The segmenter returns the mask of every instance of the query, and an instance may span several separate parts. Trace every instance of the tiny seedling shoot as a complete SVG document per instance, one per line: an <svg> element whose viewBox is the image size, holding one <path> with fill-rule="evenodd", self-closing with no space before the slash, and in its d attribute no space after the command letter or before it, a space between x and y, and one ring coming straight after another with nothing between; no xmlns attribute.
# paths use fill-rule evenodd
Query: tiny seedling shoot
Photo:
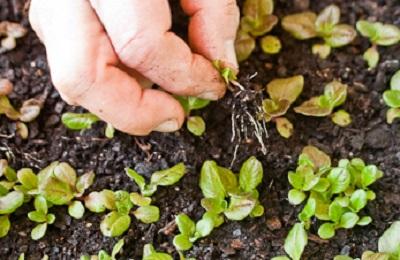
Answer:
<svg viewBox="0 0 400 260"><path fill-rule="evenodd" d="M400 117L400 70L398 70L391 79L390 84L390 90L386 90L383 95L383 98L386 105L390 107L386 114L388 124L393 124L394 120Z"/></svg>

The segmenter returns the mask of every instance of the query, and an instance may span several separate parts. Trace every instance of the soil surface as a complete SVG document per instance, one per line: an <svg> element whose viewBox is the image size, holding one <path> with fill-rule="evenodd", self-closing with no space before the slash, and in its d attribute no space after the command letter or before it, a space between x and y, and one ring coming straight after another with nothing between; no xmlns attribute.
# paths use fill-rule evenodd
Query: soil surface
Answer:
<svg viewBox="0 0 400 260"><path fill-rule="evenodd" d="M351 230L339 230L331 241L323 241L312 235L304 254L304 259L331 259L340 253L359 258L364 250L376 250L378 238L391 222L400 219L400 168L399 122L388 126L385 121L386 108L381 97L393 73L400 68L400 45L379 49L382 59L378 69L368 71L361 54L369 47L369 40L359 37L349 46L335 50L326 61L311 55L311 44L317 41L297 41L277 26L271 34L279 36L283 44L282 52L274 56L265 55L258 49L249 60L241 64L240 82L245 86L246 91L230 93L222 100L199 112L207 122L207 133L201 138L193 136L185 130L170 134L155 133L147 137L138 138L119 133L111 140L104 138L104 124L98 123L93 129L83 132L68 131L60 122L61 113L84 110L66 105L52 86L44 48L31 30L25 38L20 40L16 49L0 56L0 76L10 79L16 86L10 100L18 107L24 100L48 93L43 111L37 120L29 124L30 134L28 141L15 136L15 124L3 116L0 119L0 158L9 157L13 168L32 167L37 171L55 160L67 161L82 173L93 169L97 175L95 183L90 190L106 189L136 191L137 187L123 172L124 167L132 167L148 178L153 171L184 162L189 168L189 172L177 186L159 189L154 196L155 203L161 210L161 221L151 225L141 224L133 220L129 230L123 237L126 243L121 259L141 259L143 244L153 243L157 250L176 254L172 245L173 236L177 231L165 232L165 227L170 227L175 215L184 212L198 220L204 212L200 205L201 192L198 186L199 171L204 160L213 159L220 164L237 170L246 157L254 155L264 164L265 178L259 188L261 202L266 209L263 217L237 222L228 221L206 238L196 243L187 255L202 259L265 259L284 254L283 243L288 231L295 222L301 207L290 206L286 198L289 187L287 172L295 168L298 155L305 145L312 144L324 150L336 161L341 158L362 157L366 162L375 164L386 173L373 187L378 199L368 204L364 212L375 220L368 227L357 227ZM322 92L324 85L336 78L349 85L349 98L343 107L353 116L353 122L348 128L341 128L333 124L329 118L314 118L301 116L290 110L287 117L295 124L295 134L288 140L280 138L273 124L267 124L261 146L248 115L255 115L263 94L263 87L273 78L290 76L299 74L305 76L305 89L296 104ZM23 251L27 259L40 259L45 253L52 259L78 259L84 253L94 254L103 249L110 251L117 239L104 238L98 229L102 214L86 213L82 220L74 220L66 214L66 207L55 207L50 210L57 215L56 223L50 226L46 236L38 242L30 240L30 231L34 225L25 215L31 210L30 206L24 206L11 216L12 227L8 236L0 240L0 259L16 259ZM358 19L367 18L400 25L400 3L396 0L359 0L355 1L327 0L316 1L302 0L276 0L276 13L279 17L302 10L310 9L317 12L329 4L336 3L342 11L342 21L354 25ZM0 19L20 22L29 27L22 0L0 0ZM174 30L185 38L187 19L180 10L178 0L170 1L174 11ZM318 223L314 223L310 233L316 234Z"/></svg>

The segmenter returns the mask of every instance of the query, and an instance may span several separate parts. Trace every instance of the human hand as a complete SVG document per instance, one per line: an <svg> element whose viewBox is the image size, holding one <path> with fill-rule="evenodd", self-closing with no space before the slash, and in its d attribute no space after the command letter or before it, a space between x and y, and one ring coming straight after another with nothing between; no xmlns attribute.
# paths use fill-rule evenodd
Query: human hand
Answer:
<svg viewBox="0 0 400 260"><path fill-rule="evenodd" d="M213 68L211 61L220 60L237 70L237 64L234 48L234 41L239 21L239 13L235 0L180 0L184 10L191 18L189 28L189 39L191 48L171 31L171 15L169 5L167 0L46 0L32 0L30 11L31 25L45 45L53 82L63 99L70 104L82 106L120 130L135 135L146 135L152 131L169 132L179 129L183 123L185 115L181 105L170 94L185 96L195 96L216 101L224 95L226 87L218 72ZM148 89L149 81L158 84L163 90Z"/></svg>

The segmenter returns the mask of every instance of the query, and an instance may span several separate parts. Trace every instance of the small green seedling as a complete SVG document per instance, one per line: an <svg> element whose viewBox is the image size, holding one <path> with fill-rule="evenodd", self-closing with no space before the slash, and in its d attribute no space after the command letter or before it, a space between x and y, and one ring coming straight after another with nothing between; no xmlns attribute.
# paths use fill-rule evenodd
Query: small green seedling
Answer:
<svg viewBox="0 0 400 260"><path fill-rule="evenodd" d="M275 122L277 127L278 131L283 137L288 138L292 135L293 130L293 126L289 120L283 117L287 112L291 105L298 97L301 93L303 89L304 84L304 80L303 76L300 75L288 78L276 79L272 81L267 85L266 89L268 94L270 98L263 100L263 119L267 122L271 121Z"/></svg>
<svg viewBox="0 0 400 260"><path fill-rule="evenodd" d="M386 90L383 95L384 103L385 101L386 105L390 107L390 109L388 110L386 115L387 119L387 123L391 124L393 123L395 119L400 117L400 70L398 70L391 79L390 86L390 90Z"/></svg>
<svg viewBox="0 0 400 260"><path fill-rule="evenodd" d="M38 240L42 238L45 234L47 230L47 226L53 224L56 218L54 214L48 213L48 209L51 204L49 205L45 198L43 196L39 195L35 197L34 201L34 205L35 211L32 211L28 213L28 218L32 221L39 223L32 229L31 234L31 238L34 240Z"/></svg>
<svg viewBox="0 0 400 260"><path fill-rule="evenodd" d="M74 113L68 112L63 114L61 119L63 124L69 129L74 130L84 130L91 129L93 125L94 124L100 121L101 121L101 119L95 115L91 113ZM111 140L114 136L115 130L113 126L112 125L107 123L106 125L105 132L105 136Z"/></svg>
<svg viewBox="0 0 400 260"><path fill-rule="evenodd" d="M213 161L206 161L203 165L200 177L200 187L204 197L201 202L206 211L212 213L217 216L224 214L229 220L242 220L248 216L257 217L263 215L264 209L258 200L259 194L256 188L261 183L263 176L263 169L261 163L255 157L251 157L244 162L238 175L226 168L219 166Z"/></svg>
<svg viewBox="0 0 400 260"><path fill-rule="evenodd" d="M80 260L117 260L116 256L120 253L124 245L124 240L122 239L120 239L113 247L111 255L110 255L104 250L99 251L98 255L97 256L95 255L90 256L88 255L84 255L80 257Z"/></svg>
<svg viewBox="0 0 400 260"><path fill-rule="evenodd" d="M388 46L393 45L399 43L400 39L400 30L397 26L389 24L385 24L378 22L371 22L364 20L359 20L356 25L357 29L361 34L363 36L368 38L373 45L365 52L363 57L367 62L370 69L375 68L379 62L380 56L378 51L377 46Z"/></svg>
<svg viewBox="0 0 400 260"><path fill-rule="evenodd" d="M214 60L213 63L214 67L218 70L221 76L224 80L227 85L231 83L232 81L236 81L237 79L237 72L233 69L225 65L224 62L223 62L219 60Z"/></svg>
<svg viewBox="0 0 400 260"><path fill-rule="evenodd" d="M282 23L283 28L290 33L297 39L301 40L305 40L317 37L322 38L325 42L322 44L315 44L312 48L312 52L318 55L323 59L327 58L330 54L332 48L338 48L349 44L353 41L357 34L355 30L352 26L345 24L340 24L340 9L335 5L329 5L318 15L312 12L306 12L290 15L283 18Z"/></svg>
<svg viewBox="0 0 400 260"><path fill-rule="evenodd" d="M375 165L366 165L360 158L355 158L350 161L346 159L340 160L337 167L332 167L330 157L320 150L312 146L308 146L303 149L298 161L298 166L295 172L289 172L288 176L289 182L293 187L289 192L288 197L290 204L297 205L306 202L302 210L297 217L301 221L295 225L289 233L285 243L285 250L292 259L299 260L308 240L306 231L310 228L312 218L315 217L324 223L318 228L318 235L324 239L330 239L335 235L335 231L341 228L350 229L357 225L362 226L368 225L373 220L368 216L359 216L361 210L367 205L368 201L374 200L377 195L368 187L384 175Z"/></svg>
<svg viewBox="0 0 400 260"><path fill-rule="evenodd" d="M146 244L143 249L143 255L142 260L173 260L173 257L170 255L166 253L157 252L152 244Z"/></svg>
<svg viewBox="0 0 400 260"><path fill-rule="evenodd" d="M282 47L281 42L278 37L269 35L267 35L260 40L260 44L262 49L264 53L269 54L275 54L279 53Z"/></svg>
<svg viewBox="0 0 400 260"><path fill-rule="evenodd" d="M181 214L175 217L175 221L178 227L180 234L176 235L173 240L173 244L178 251L184 251L188 250L192 248L194 242L201 238L208 236L212 232L214 228L219 226L224 222L222 217L210 212L206 212L203 216L201 220L196 223L192 220L185 214Z"/></svg>
<svg viewBox="0 0 400 260"><path fill-rule="evenodd" d="M194 97L177 97L178 100L181 104L184 110L187 117L186 127L193 135L198 136L202 136L204 133L206 129L206 125L203 118L199 116L190 116L191 112L192 111L201 109L209 105L210 101L208 100L198 98Z"/></svg>
<svg viewBox="0 0 400 260"><path fill-rule="evenodd" d="M333 81L325 86L324 93L323 95L317 97L313 97L299 106L294 108L295 112L308 116L323 117L331 115L334 109L335 108L342 105L346 100L347 96L347 92L348 86L337 81ZM341 110L334 114L332 119L334 123L336 123L341 126L345 126L351 123L351 119L349 114L342 110Z"/></svg>
<svg viewBox="0 0 400 260"><path fill-rule="evenodd" d="M242 12L243 16L240 23L240 29L239 29L235 43L236 52L239 62L246 60L251 54L255 48L256 42L255 38L266 34L272 30L278 22L278 18L273 14L274 6L273 0L246 0L244 3ZM270 46L263 46L266 48L273 48L276 52L276 42L274 42L275 48Z"/></svg>
<svg viewBox="0 0 400 260"><path fill-rule="evenodd" d="M384 233L378 240L378 253L373 252L369 251L364 252L361 259L364 260L396 260L400 259L400 221L395 221ZM354 259L351 257L343 255L339 255L334 258L334 260L359 260L359 258Z"/></svg>

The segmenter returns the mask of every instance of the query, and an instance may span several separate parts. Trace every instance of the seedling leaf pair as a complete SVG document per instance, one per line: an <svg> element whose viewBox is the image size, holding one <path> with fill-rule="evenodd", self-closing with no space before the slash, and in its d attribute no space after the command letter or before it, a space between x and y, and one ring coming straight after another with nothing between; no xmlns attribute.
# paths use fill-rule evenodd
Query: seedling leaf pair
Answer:
<svg viewBox="0 0 400 260"><path fill-rule="evenodd" d="M118 259L116 257L121 251L124 245L124 240L122 239L120 239L113 247L111 255L110 255L104 250L100 250L97 256L95 255L90 256L88 255L84 255L80 257L80 260L114 260Z"/></svg>
<svg viewBox="0 0 400 260"><path fill-rule="evenodd" d="M46 233L47 227L49 224L53 224L56 218L54 214L48 213L48 204L46 200L43 196L39 195L35 197L34 202L35 211L32 211L28 213L28 217L30 220L39 223L32 229L31 234L31 238L34 240L38 240L42 238L45 234Z"/></svg>
<svg viewBox="0 0 400 260"><path fill-rule="evenodd" d="M208 100L198 98L194 97L177 97L178 100L184 109L185 112L187 116L187 120L186 125L187 128L193 135L198 136L202 136L204 133L206 129L206 125L203 118L199 116L190 116L191 111L201 109L209 105L210 101Z"/></svg>
<svg viewBox="0 0 400 260"><path fill-rule="evenodd" d="M395 119L400 117L400 70L398 70L391 79L390 86L390 90L386 90L383 95L384 103L385 101L386 105L390 107L390 109L388 110L386 115L388 124L392 124Z"/></svg>

